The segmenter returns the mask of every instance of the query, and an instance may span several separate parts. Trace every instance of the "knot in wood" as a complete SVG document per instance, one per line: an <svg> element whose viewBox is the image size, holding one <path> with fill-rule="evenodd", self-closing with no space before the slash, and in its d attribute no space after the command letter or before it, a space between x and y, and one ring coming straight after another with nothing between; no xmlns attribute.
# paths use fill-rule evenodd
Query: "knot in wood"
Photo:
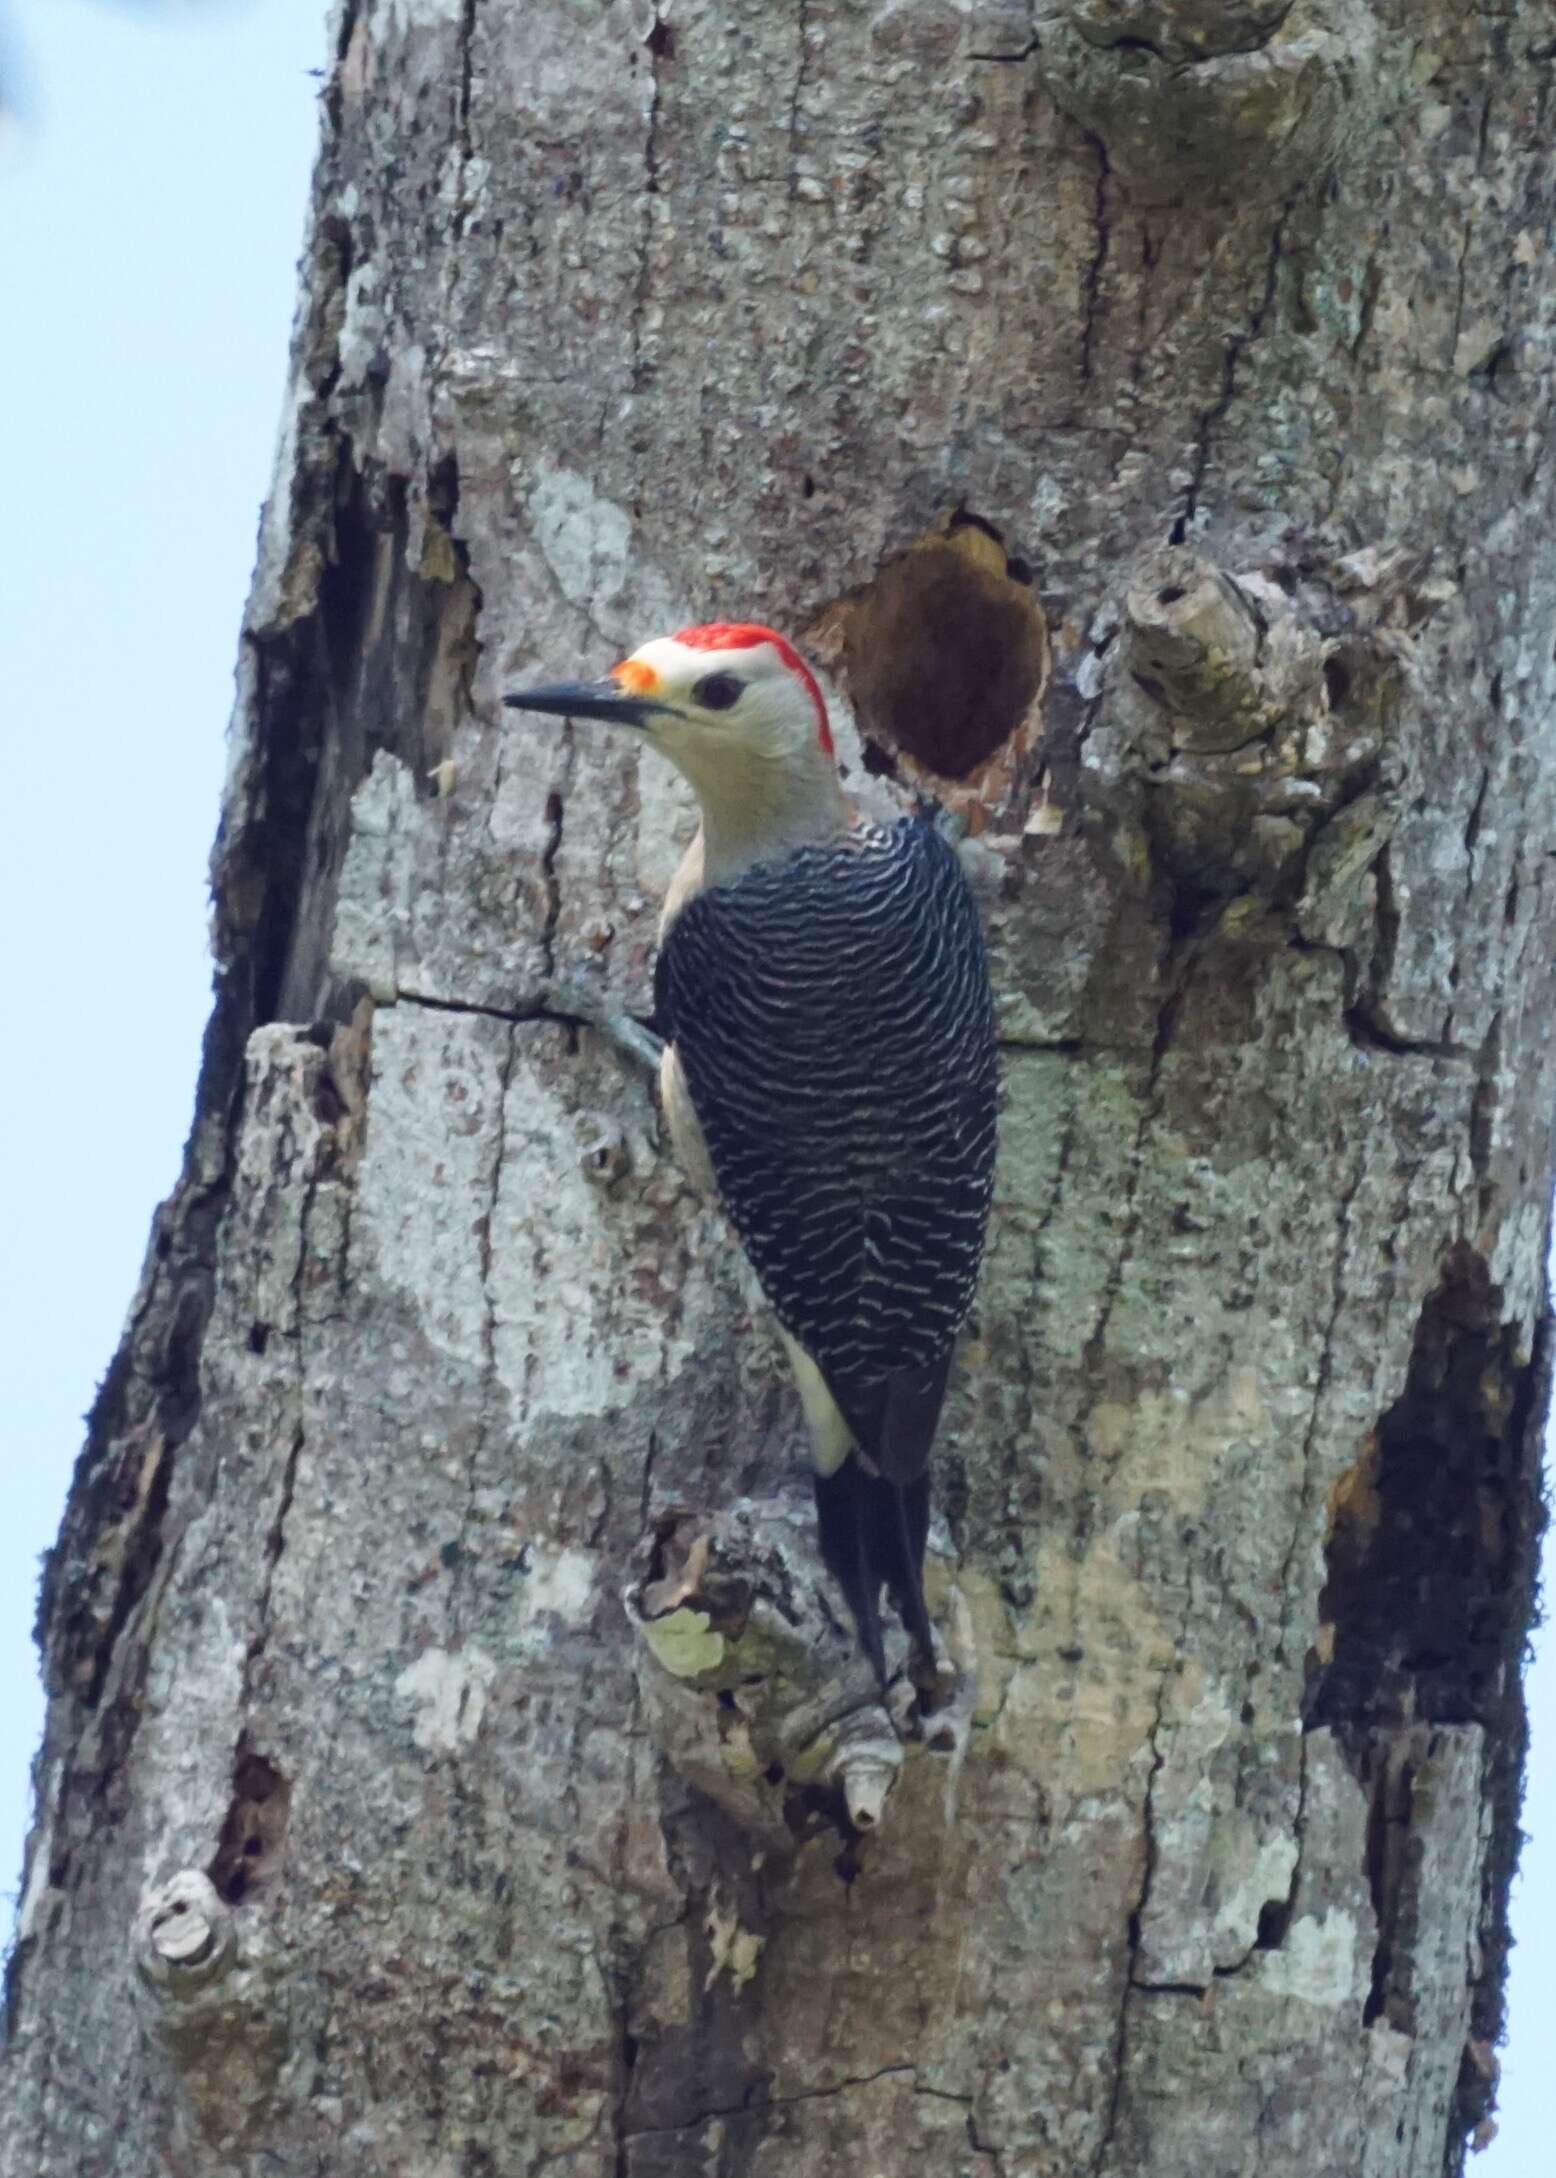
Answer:
<svg viewBox="0 0 1556 2178"><path fill-rule="evenodd" d="M164 1996L180 2001L208 1988L228 1974L237 1957L235 1919L206 1874L196 1869L181 1870L145 1896L137 1914L132 1937L137 1968L147 1984Z"/></svg>
<svg viewBox="0 0 1556 2178"><path fill-rule="evenodd" d="M1291 0L1074 0L1066 12L1080 35L1097 47L1145 51L1167 62L1191 65L1225 55L1250 52L1267 43L1291 10Z"/></svg>
<svg viewBox="0 0 1556 2178"><path fill-rule="evenodd" d="M607 1188L614 1186L631 1169L631 1152L625 1132L617 1122L597 1112L587 1112L577 1116L578 1165L586 1179L596 1186Z"/></svg>
<svg viewBox="0 0 1556 2178"><path fill-rule="evenodd" d="M1121 639L1108 665L1106 725L1116 728L1143 796L1140 811L1154 866L1180 889L1175 915L1236 892L1299 909L1303 929L1341 943L1368 909L1371 871L1395 821L1398 766L1391 745L1411 648L1408 630L1364 626L1333 577L1280 562L1271 570L1225 571L1188 546L1154 552L1141 562L1125 596Z"/></svg>
<svg viewBox="0 0 1556 2178"><path fill-rule="evenodd" d="M1259 730L1268 701L1258 665L1266 625L1250 598L1227 574L1187 548L1170 548L1151 558L1131 588L1126 603L1129 668L1138 687L1173 715L1173 743L1197 751L1227 750L1251 739Z"/></svg>
<svg viewBox="0 0 1556 2178"><path fill-rule="evenodd" d="M1040 17L1039 69L1055 101L1105 146L1109 172L1138 203L1174 204L1194 196L1274 205L1364 137L1363 116L1381 103L1389 77L1384 37L1366 0L1051 0Z"/></svg>

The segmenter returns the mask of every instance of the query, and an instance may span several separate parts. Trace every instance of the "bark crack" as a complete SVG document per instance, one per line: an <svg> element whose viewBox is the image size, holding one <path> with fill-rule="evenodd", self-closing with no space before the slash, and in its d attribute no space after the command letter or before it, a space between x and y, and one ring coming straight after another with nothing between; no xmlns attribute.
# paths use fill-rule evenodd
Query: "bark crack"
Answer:
<svg viewBox="0 0 1556 2178"><path fill-rule="evenodd" d="M274 1579L285 1545L285 1527L293 1502L301 1458L306 1441L307 1359L305 1286L310 1246L310 1229L320 1178L320 1167L324 1155L325 1133L322 1129L310 1163L299 1219L297 1263L291 1281L294 1326L292 1334L298 1407L298 1414L283 1469L276 1512L266 1536L264 1573L258 1599L257 1630L247 1649L247 1664L251 1666L262 1654L267 1646ZM245 1682L244 1707L246 1712L248 1688Z"/></svg>
<svg viewBox="0 0 1556 2178"><path fill-rule="evenodd" d="M551 1020L571 1023L569 1017L552 1013L540 1006L508 1008L473 1000L461 1000L401 989L390 1003L415 1005L430 1010L493 1019L513 1024Z"/></svg>
<svg viewBox="0 0 1556 2178"><path fill-rule="evenodd" d="M1478 1186L1478 1220L1484 1226L1491 1213L1495 1192L1490 1170L1498 1101L1498 1079L1501 1067L1503 1032L1503 1011L1499 1007L1492 1017L1477 1060L1477 1081L1471 1105L1469 1130L1471 1163Z"/></svg>
<svg viewBox="0 0 1556 2178"><path fill-rule="evenodd" d="M547 838L541 854L540 866L544 911L539 940L545 972L549 978L555 971L555 939L561 912L561 889L557 869L557 861L562 843L565 808L564 793L559 789L548 793L545 808Z"/></svg>
<svg viewBox="0 0 1556 2178"><path fill-rule="evenodd" d="M1199 498L1210 463L1215 432L1230 410L1236 395L1238 367L1243 355L1259 340L1273 308L1286 226L1299 191L1295 191L1287 199L1273 225L1263 293L1252 314L1246 331L1229 335L1224 351L1221 393L1215 403L1201 415L1197 429L1193 465L1183 510L1173 524L1170 536L1173 543L1183 543L1199 508Z"/></svg>
<svg viewBox="0 0 1556 2178"><path fill-rule="evenodd" d="M307 1443L308 1351L308 1275L311 1258L311 1230L321 1180L332 1166L338 1141L333 1122L322 1116L311 1150L299 1216L296 1262L290 1283L293 1320L289 1335L294 1363L297 1411L284 1459L274 1513L264 1539L263 1564L255 1606L255 1626L244 1655L228 1811L208 1871L224 1899L236 1905L257 1872L260 1858L280 1848L291 1790L273 1763L257 1752L250 1736L250 1712L257 1664L268 1647L276 1576L286 1545L286 1529L295 1498L302 1457ZM268 1803L270 1815L255 1829L255 1811ZM314 1090L314 1111L329 1079L327 1074ZM282 1167L282 1187L290 1179L290 1158Z"/></svg>
<svg viewBox="0 0 1556 2178"><path fill-rule="evenodd" d="M1444 1015L1444 1036L1434 1039L1411 1039L1391 1029L1384 1017L1386 994L1397 956L1402 920L1394 885L1391 847L1385 842L1374 863L1376 894L1374 917L1376 937L1365 978L1365 986L1351 999L1344 1016L1346 1030L1357 1047L1401 1055L1424 1056L1470 1064L1476 1056L1471 1049L1450 1040L1447 1033L1452 1023L1452 1005Z"/></svg>
<svg viewBox="0 0 1556 2178"><path fill-rule="evenodd" d="M247 1660L251 1664L262 1655L268 1641L270 1612L275 1574L285 1547L285 1528L294 1498L301 1457L306 1441L305 1425L299 1420L294 1429L283 1469L276 1513L266 1537L264 1574L258 1602L258 1630L248 1649Z"/></svg>
<svg viewBox="0 0 1556 2178"><path fill-rule="evenodd" d="M1153 1717L1148 1739L1151 1750L1151 1763L1147 1776L1142 1808L1145 1860L1138 1897L1130 1918L1129 1937L1131 1968L1140 1948L1143 1919L1149 1901L1157 1864L1158 1850L1155 1827L1154 1793L1165 1759L1161 1736L1165 1717L1167 1681L1170 1667L1164 1667L1159 1679Z"/></svg>
<svg viewBox="0 0 1556 2178"><path fill-rule="evenodd" d="M571 1012L563 1005L554 1005L541 1000L526 1006L505 1008L477 1001L467 1001L401 990L395 1000L382 1003L402 1003L440 1012L491 1019L517 1026L544 1024L574 1029L601 1027L598 1017L586 1012ZM625 1018L648 1032L648 1023L636 1014L624 1014Z"/></svg>
<svg viewBox="0 0 1556 2178"><path fill-rule="evenodd" d="M464 0L460 31L460 80L458 116L462 154L468 157L470 146L469 128L472 98L473 42L479 0Z"/></svg>
<svg viewBox="0 0 1556 2178"><path fill-rule="evenodd" d="M646 1534L649 1528L652 1502L653 1477L660 1447L658 1431L650 1429L644 1458L640 1489L639 1518L640 1532Z"/></svg>
<svg viewBox="0 0 1556 2178"><path fill-rule="evenodd" d="M869 2087L886 2078L903 2077L913 2081L912 2092L932 2095L966 2108L973 2098L918 2085L916 2066L907 2062L882 2066L868 2075L850 2076L828 2084L781 2095L767 2095L757 2102L747 2100L704 2107L677 2125L624 2130L619 2137L622 2147L632 2140L672 2139L693 2131L716 2118L751 2115L810 2102L831 2099L860 2088ZM619 2169L625 2172L625 2164L619 2160Z"/></svg>
<svg viewBox="0 0 1556 2178"><path fill-rule="evenodd" d="M1105 144L1099 135L1088 131L1085 138L1095 151L1098 163L1093 213L1096 240L1092 254L1082 271L1081 298L1083 317L1080 357L1080 378L1083 384L1089 383L1093 375L1095 338L1100 310L1101 279L1107 262L1111 240L1107 201L1110 170Z"/></svg>
<svg viewBox="0 0 1556 2178"><path fill-rule="evenodd" d="M1463 837L1466 873L1461 897L1459 925L1448 981L1452 998L1444 1023L1445 1037L1451 1036L1464 967L1464 937L1477 887L1476 850L1492 774L1490 761L1482 765L1476 791L1465 825ZM1492 695L1494 708L1498 708L1499 686L1494 681Z"/></svg>
<svg viewBox="0 0 1556 2178"><path fill-rule="evenodd" d="M1379 264L1377 249L1375 245L1369 252L1361 279L1361 294L1356 332L1349 345L1349 352L1353 362L1359 361L1361 350L1371 333L1383 287L1383 277Z"/></svg>
<svg viewBox="0 0 1556 2178"><path fill-rule="evenodd" d="M643 337L652 278L652 256L656 201L660 193L659 144L662 87L659 61L666 51L668 29L660 9L655 7L650 28L643 42L648 55L650 90L643 151L642 213L638 269L632 295L629 328L629 390L634 394L642 390L648 377L643 354Z"/></svg>
<svg viewBox="0 0 1556 2178"><path fill-rule="evenodd" d="M790 200L794 200L798 192L798 166L802 103L808 80L809 54L809 0L797 0L797 66L787 116L788 168L787 194Z"/></svg>
<svg viewBox="0 0 1556 2178"><path fill-rule="evenodd" d="M453 245L457 252L468 214L468 203L465 186L472 149L471 120L473 96L473 47L479 0L463 0L458 42L459 62L459 83L456 113L458 165L453 224Z"/></svg>
<svg viewBox="0 0 1556 2178"><path fill-rule="evenodd" d="M457 86L454 117L454 155L455 169L452 210L449 225L449 240L441 286L441 338L438 344L434 376L440 379L451 342L449 330L455 319L453 303L460 253L469 214L468 175L472 157L473 45L479 0L463 0L457 35Z"/></svg>
<svg viewBox="0 0 1556 2178"><path fill-rule="evenodd" d="M1076 1112L1072 1101L1066 1115L1056 1165L1053 1184L1036 1226L1034 1238L1039 1247L1047 1233L1057 1212L1072 1159L1077 1130Z"/></svg>
<svg viewBox="0 0 1556 2178"><path fill-rule="evenodd" d="M1070 1056L1082 1054L1086 1048L1083 1038L1075 1037L1045 1038L1004 1035L996 1038L998 1049L1025 1052L1038 1052Z"/></svg>
<svg viewBox="0 0 1556 2178"><path fill-rule="evenodd" d="M1139 1224L1139 1194L1146 1144L1161 1107L1161 1074L1193 963L1186 957L1181 974L1172 983L1159 1007L1147 1078L1142 1095L1141 1112L1129 1161L1120 1248L1107 1277L1099 1305L1098 1318L1084 1348L1084 1359L1094 1370L1104 1353L1106 1336L1129 1263Z"/></svg>
<svg viewBox="0 0 1556 2178"><path fill-rule="evenodd" d="M1351 1041L1358 1049L1393 1057L1423 1057L1467 1067L1475 1062L1475 1054L1470 1048L1450 1040L1414 1039L1400 1036L1385 1028L1370 1016L1361 1005L1348 1010L1344 1018L1346 1029Z"/></svg>
<svg viewBox="0 0 1556 2178"><path fill-rule="evenodd" d="M1456 267L1456 293L1454 317L1445 366L1451 373L1454 369L1461 335L1467 279L1467 268L1475 222L1474 183L1481 177L1488 141L1489 121L1494 92L1489 87L1482 102L1478 128L1476 155L1471 184L1471 200L1466 212L1463 234Z"/></svg>
<svg viewBox="0 0 1556 2178"><path fill-rule="evenodd" d="M497 1316L492 1277L495 1255L493 1229L500 1200L507 1143L507 1117L509 1097L518 1057L518 1023L510 1023L498 1079L497 1112L490 1198L477 1233L483 1309L481 1334L483 1382L479 1421L467 1466L465 1503L461 1511L449 1597L449 1622L457 1633L462 1584L468 1556L466 1541L477 1515L479 1479L490 1439L492 1417L500 1392L496 1342Z"/></svg>
<svg viewBox="0 0 1556 2178"><path fill-rule="evenodd" d="M1365 1152L1358 1154L1337 1212L1335 1248L1331 1273L1331 1304L1321 1343L1312 1402L1301 1448L1301 1466L1297 1505L1291 1537L1282 1561L1279 1590L1283 1600L1276 1654L1284 1661L1287 1655L1294 1566L1299 1548L1310 1523L1313 1453L1324 1404L1333 1375L1335 1342L1346 1299L1345 1264L1349 1243L1351 1214L1359 1194L1365 1170Z"/></svg>
<svg viewBox="0 0 1556 2178"><path fill-rule="evenodd" d="M1298 1733L1297 1747L1299 1768L1296 1809L1292 1829L1296 1854L1285 1898L1281 1900L1266 1900L1260 1914L1254 1941L1242 1955L1225 1966L1213 1968L1213 1981L1229 1979L1243 1973L1258 1954L1281 1948L1294 1915L1300 1884L1302 1850L1304 1841L1307 1793L1307 1733L1304 1729ZM1136 1984L1150 1993L1146 1985Z"/></svg>
<svg viewBox="0 0 1556 2178"><path fill-rule="evenodd" d="M1143 1919L1149 1900L1157 1859L1154 1805L1154 1792L1165 1760L1161 1737L1165 1715L1167 1678L1171 1666L1164 1666L1158 1681L1154 1711L1148 1739L1152 1754L1142 1802L1142 1822L1145 1854L1139 1891L1128 1921L1126 1962L1113 2045L1113 2072L1106 2117L1091 2168L1093 2178L1099 2177L1111 2149L1121 2111L1127 2059L1129 2005L1136 1988L1135 1967L1141 1944ZM1147 1985L1160 1994L1170 1985Z"/></svg>

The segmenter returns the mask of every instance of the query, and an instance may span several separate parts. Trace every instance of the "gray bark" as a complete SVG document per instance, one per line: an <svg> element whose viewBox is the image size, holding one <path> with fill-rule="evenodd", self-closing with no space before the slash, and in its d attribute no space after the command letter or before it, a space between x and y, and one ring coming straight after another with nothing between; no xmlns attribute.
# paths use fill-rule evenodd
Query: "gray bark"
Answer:
<svg viewBox="0 0 1556 2178"><path fill-rule="evenodd" d="M291 2173L1109 2177L1436 2178L1489 2121L1524 1734L1518 1674L1534 1571L1552 1105L1553 525L1550 13L1532 0L885 0L350 1L340 8L287 419L242 649L229 790L215 860L217 995L189 1154L98 1403L40 1605L50 1703L1 2074L4 2178ZM997 1230L940 1452L932 1595L965 1686L930 1742L886 1730L821 1599L793 1394L727 1234L670 1162L645 1088L547 995L563 973L646 1009L655 902L689 830L680 790L628 751L502 719L505 686L596 669L683 619L757 613L802 641L828 672L851 790L879 811L924 781L967 813L1003 999L1004 1108ZM882 1819L860 1839L842 1809L865 1779Z"/></svg>

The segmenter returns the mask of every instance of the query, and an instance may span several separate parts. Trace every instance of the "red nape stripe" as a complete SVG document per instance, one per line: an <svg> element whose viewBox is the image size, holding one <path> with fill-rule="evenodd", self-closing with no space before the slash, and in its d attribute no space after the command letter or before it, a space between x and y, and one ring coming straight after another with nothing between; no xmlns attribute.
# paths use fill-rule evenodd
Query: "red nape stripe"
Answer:
<svg viewBox="0 0 1556 2178"><path fill-rule="evenodd" d="M675 633L674 641L694 650L742 649L768 643L777 651L785 666L801 680L810 697L816 712L820 745L830 755L835 753L825 701L813 674L804 660L784 636L768 627L757 624L712 623L685 628Z"/></svg>

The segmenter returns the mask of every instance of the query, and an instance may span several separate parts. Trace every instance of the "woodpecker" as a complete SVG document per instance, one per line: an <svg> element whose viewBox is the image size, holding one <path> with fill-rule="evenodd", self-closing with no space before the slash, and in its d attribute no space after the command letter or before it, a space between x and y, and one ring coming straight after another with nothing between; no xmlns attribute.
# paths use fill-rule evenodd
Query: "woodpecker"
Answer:
<svg viewBox="0 0 1556 2178"><path fill-rule="evenodd" d="M973 1300L991 1201L996 1129L996 1060L992 1002L980 923L957 858L928 809L886 826L858 820L840 786L826 704L813 673L784 636L758 624L693 626L640 647L600 681L531 688L503 699L514 709L603 721L635 732L682 771L700 803L701 825L664 899L655 982L661 1098L674 1145L694 1180L720 1197L777 1319L811 1437L821 1553L852 1611L861 1646L885 1686L879 1594L884 1583L921 1658L935 1656L921 1579L929 1516L929 1463L956 1337Z"/></svg>

